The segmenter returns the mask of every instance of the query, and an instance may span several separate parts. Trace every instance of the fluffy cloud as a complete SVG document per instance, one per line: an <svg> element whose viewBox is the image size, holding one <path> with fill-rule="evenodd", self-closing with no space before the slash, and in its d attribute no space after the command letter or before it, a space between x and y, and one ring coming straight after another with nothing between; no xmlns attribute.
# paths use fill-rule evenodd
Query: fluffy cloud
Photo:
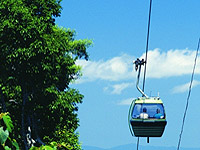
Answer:
<svg viewBox="0 0 200 150"><path fill-rule="evenodd" d="M149 51L148 55L147 70L147 77L152 78L161 78L166 77L179 76L183 75L190 74L192 73L192 69L194 64L194 60L196 52L197 51L192 51L187 49L183 50L170 50L166 52L162 52L158 49L156 49L152 51ZM200 68L196 68L196 73L200 74ZM143 59L144 57L144 53L142 57ZM199 63L200 61L198 61L198 65Z"/></svg>
<svg viewBox="0 0 200 150"><path fill-rule="evenodd" d="M93 80L99 79L113 81L119 81L125 79L129 79L133 77L134 77L133 67L132 60L133 62L133 57L125 54L118 57L115 57L109 60L105 61L102 60L98 61L92 61L78 60L77 63L78 65L82 66L83 75L82 80L91 81L95 81Z"/></svg>
<svg viewBox="0 0 200 150"><path fill-rule="evenodd" d="M147 78L161 78L166 77L179 76L189 74L191 74L194 62L196 51L192 51L187 49L181 50L170 50L166 52L162 51L158 49L153 49L155 50L151 50L148 52L147 69ZM136 78L136 72L133 67L133 61L136 57L125 54L122 55L105 61L104 60L96 61L92 61L78 60L77 63L78 65L82 66L83 76L81 80L84 81L93 81L99 79L109 81L118 81L127 80ZM200 74L200 67L196 68L196 69L195 73ZM139 58L145 58L145 54L144 54ZM198 60L197 64L199 64L200 61Z"/></svg>
<svg viewBox="0 0 200 150"><path fill-rule="evenodd" d="M129 99L125 99L117 103L119 105L131 105L131 104L134 99L135 98L127 98Z"/></svg>
<svg viewBox="0 0 200 150"><path fill-rule="evenodd" d="M188 83L177 86L173 88L172 93L182 93L188 91L189 89L190 82ZM200 81L194 80L192 85L192 89L193 88L197 86L200 85Z"/></svg>
<svg viewBox="0 0 200 150"><path fill-rule="evenodd" d="M110 91L111 88L111 94L118 94L118 95L122 93L122 91L123 91L128 88L134 85L133 83L122 83L118 84L115 84L109 87L106 87L105 86L104 91Z"/></svg>

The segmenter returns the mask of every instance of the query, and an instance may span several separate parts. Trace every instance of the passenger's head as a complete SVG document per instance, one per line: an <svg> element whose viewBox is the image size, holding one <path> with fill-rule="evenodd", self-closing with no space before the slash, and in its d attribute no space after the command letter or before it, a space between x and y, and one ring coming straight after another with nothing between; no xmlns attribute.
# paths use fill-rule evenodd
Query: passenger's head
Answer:
<svg viewBox="0 0 200 150"><path fill-rule="evenodd" d="M156 112L159 113L160 113L160 109L157 109Z"/></svg>
<svg viewBox="0 0 200 150"><path fill-rule="evenodd" d="M145 112L146 114L147 110L144 106L143 111L144 112Z"/></svg>

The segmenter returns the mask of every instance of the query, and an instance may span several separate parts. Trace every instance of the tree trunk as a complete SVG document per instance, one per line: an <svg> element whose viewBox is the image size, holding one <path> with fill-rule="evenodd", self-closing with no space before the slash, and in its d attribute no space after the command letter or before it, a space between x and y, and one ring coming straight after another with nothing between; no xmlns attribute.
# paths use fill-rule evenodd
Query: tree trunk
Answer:
<svg viewBox="0 0 200 150"><path fill-rule="evenodd" d="M30 120L32 120L30 115L28 111L27 121L28 125L27 126L27 133L26 134L28 146L29 148L33 146L35 146L33 145L37 142L33 139L32 130L34 130L32 127L32 121Z"/></svg>
<svg viewBox="0 0 200 150"><path fill-rule="evenodd" d="M37 124L35 120L35 116L36 115L32 114L32 125L34 133L34 134L36 138L35 140L37 145L45 145L45 143L41 140L39 135L38 134L38 128Z"/></svg>
<svg viewBox="0 0 200 150"><path fill-rule="evenodd" d="M6 112L6 106L3 94L2 89L0 89L1 101L2 111L5 112Z"/></svg>
<svg viewBox="0 0 200 150"><path fill-rule="evenodd" d="M37 124L35 120L34 112L33 108L34 103L33 102L28 100L30 93L29 95L27 91L22 90L23 92L23 96L22 113L22 138L24 142L24 144L25 150L27 150L31 148L31 147L35 145L39 146L41 145L45 145L45 144L40 138L38 134L38 129Z"/></svg>
<svg viewBox="0 0 200 150"><path fill-rule="evenodd" d="M26 108L25 110L26 103L28 99L28 95L26 91L25 92L23 88L22 90L22 98L23 96L22 103L22 109L21 120L22 118L21 122L22 130L21 128L22 132L22 137L24 144L24 149L27 150L28 150L28 145L26 137L26 132L27 124L26 126L25 121L26 115L25 117L26 110L25 112Z"/></svg>

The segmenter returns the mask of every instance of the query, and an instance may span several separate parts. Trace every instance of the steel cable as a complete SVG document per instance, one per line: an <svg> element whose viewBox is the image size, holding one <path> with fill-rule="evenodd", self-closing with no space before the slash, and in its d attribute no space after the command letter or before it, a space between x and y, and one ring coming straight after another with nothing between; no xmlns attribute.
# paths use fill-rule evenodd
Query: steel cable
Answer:
<svg viewBox="0 0 200 150"><path fill-rule="evenodd" d="M194 62L193 70L192 72L191 79L189 87L188 95L187 98L186 105L184 113L182 122L181 131L179 136L178 147L177 145L177 150L179 150L181 142L182 135L184 130L184 126L187 112L189 104L190 94L191 96L192 85L194 77L195 70L198 56L198 53L200 45L200 37L197 45L197 47L196 54Z"/></svg>
<svg viewBox="0 0 200 150"><path fill-rule="evenodd" d="M149 14L148 25L147 38L146 43L146 47L145 62L144 72L143 85L143 91L144 93L145 83L146 74L147 62L147 58L148 52L149 40L150 26L151 18L151 14L152 0L150 0Z"/></svg>
<svg viewBox="0 0 200 150"><path fill-rule="evenodd" d="M152 1L153 0L150 0L149 12L148 23L147 37L146 46L145 62L144 74L143 81L143 91L144 93L145 83L146 74L147 62L148 49L149 41L149 35L150 29L151 15ZM137 150L139 150L139 138L138 136L137 143Z"/></svg>

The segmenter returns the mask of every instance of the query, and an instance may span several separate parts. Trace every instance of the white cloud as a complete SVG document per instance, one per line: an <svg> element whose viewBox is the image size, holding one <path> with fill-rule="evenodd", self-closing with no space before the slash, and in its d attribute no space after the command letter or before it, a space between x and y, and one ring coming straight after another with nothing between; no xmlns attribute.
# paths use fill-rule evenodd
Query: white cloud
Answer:
<svg viewBox="0 0 200 150"><path fill-rule="evenodd" d="M134 85L134 83L122 83L118 84L115 84L111 86L106 87L105 86L104 91L111 91L111 94L118 94L118 95L122 93L122 91L123 91L128 88Z"/></svg>
<svg viewBox="0 0 200 150"><path fill-rule="evenodd" d="M129 99L125 99L117 103L119 105L131 105L131 104L134 99L135 98L127 98Z"/></svg>
<svg viewBox="0 0 200 150"><path fill-rule="evenodd" d="M112 94L121 94L122 91L131 86L133 86L133 83L120 83L122 84L117 84L113 85L113 89Z"/></svg>
<svg viewBox="0 0 200 150"><path fill-rule="evenodd" d="M83 76L83 80L92 81L99 79L113 81L119 81L125 79L129 79L134 76L133 70L133 66L132 62L134 58L133 57L126 54L124 54L118 57L115 57L109 60L105 61L101 60L96 62L97 61L92 61L78 60L77 63L78 65L82 66Z"/></svg>
<svg viewBox="0 0 200 150"><path fill-rule="evenodd" d="M166 52L162 52L158 49L154 49L153 51L149 51L148 55L147 68L147 77L152 78L161 78L166 77L179 76L189 74L193 73L192 72L196 51L192 51L187 49L183 50L170 50ZM200 74L200 69L198 68L196 68L196 73ZM144 57L144 53L142 57L143 59ZM198 65L200 61L198 59Z"/></svg>
<svg viewBox="0 0 200 150"><path fill-rule="evenodd" d="M173 88L172 93L181 93L185 92L189 90L190 82L188 83L177 86ZM192 88L196 87L196 86L200 85L200 81L194 80L192 86Z"/></svg>
<svg viewBox="0 0 200 150"><path fill-rule="evenodd" d="M147 69L147 78L160 78L167 77L180 76L188 74L191 74L194 62L196 51L192 51L187 49L181 50L175 49L177 50L170 50L166 52L164 52L158 49L153 49L155 50L151 50L148 52ZM132 79L136 79L137 74L135 70L132 62L136 57L125 54L122 55L105 61L104 60L96 61L91 61L79 60L78 59L77 64L82 66L82 69L83 75L81 79L83 81L94 81L98 79L109 81L119 81ZM195 72L196 74L200 74L200 67L197 67ZM145 54L144 54L139 58L145 58ZM197 65L200 65L200 60L198 60Z"/></svg>

